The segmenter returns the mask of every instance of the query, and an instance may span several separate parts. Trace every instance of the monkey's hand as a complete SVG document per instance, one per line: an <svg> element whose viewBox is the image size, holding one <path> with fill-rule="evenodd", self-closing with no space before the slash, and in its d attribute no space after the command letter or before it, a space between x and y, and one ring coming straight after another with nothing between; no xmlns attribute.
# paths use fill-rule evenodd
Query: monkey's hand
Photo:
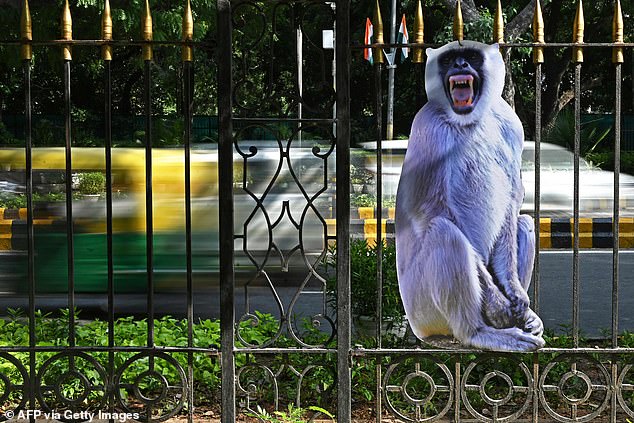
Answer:
<svg viewBox="0 0 634 423"><path fill-rule="evenodd" d="M507 294L510 303L511 311L512 315L516 322L516 326L523 327L527 319L527 313L530 309L529 308L530 300L527 293L520 287L518 282L517 287Z"/></svg>
<svg viewBox="0 0 634 423"><path fill-rule="evenodd" d="M523 327L524 332L528 332L535 336L541 337L544 329L542 320L538 317L536 313L530 309L528 309L525 317L525 321Z"/></svg>

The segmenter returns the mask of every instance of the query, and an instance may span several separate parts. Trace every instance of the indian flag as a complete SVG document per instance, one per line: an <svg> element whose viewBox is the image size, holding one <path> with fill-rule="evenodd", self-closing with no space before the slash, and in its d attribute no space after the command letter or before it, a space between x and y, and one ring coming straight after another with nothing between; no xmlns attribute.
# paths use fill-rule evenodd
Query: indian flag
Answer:
<svg viewBox="0 0 634 423"><path fill-rule="evenodd" d="M406 26L406 21L405 14L403 14L399 29L397 40L397 44L408 44L408 32ZM403 62L408 58L409 52L409 47L401 47L401 58Z"/></svg>
<svg viewBox="0 0 634 423"><path fill-rule="evenodd" d="M368 45L372 44L373 30L373 26L369 18L366 18L366 24L364 44ZM364 59L370 62L370 64L373 64L372 48L365 48L364 51Z"/></svg>

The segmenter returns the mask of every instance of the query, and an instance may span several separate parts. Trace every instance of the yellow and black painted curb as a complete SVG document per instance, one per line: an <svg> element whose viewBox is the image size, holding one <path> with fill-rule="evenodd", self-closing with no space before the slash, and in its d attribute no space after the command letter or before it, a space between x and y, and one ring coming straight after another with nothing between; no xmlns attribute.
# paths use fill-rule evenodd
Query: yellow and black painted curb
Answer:
<svg viewBox="0 0 634 423"><path fill-rule="evenodd" d="M26 220L27 212L26 208L16 209L6 209L0 208L0 251L21 250L26 250L27 241L26 236ZM540 249L570 249L573 245L574 220L570 218L540 218ZM613 248L613 231L612 218L579 218L579 248ZM375 244L377 237L377 218L372 218L350 220L350 234L354 238L367 240L369 244ZM621 217L619 225L619 247L624 248L634 248L634 217ZM53 218L45 213L35 212L33 223L37 226L49 226L51 230L65 231L65 219L58 216ZM390 242L394 242L394 219L382 219L381 233L383 238ZM336 235L336 219L326 219L328 236L332 237Z"/></svg>
<svg viewBox="0 0 634 423"><path fill-rule="evenodd" d="M545 249L572 248L574 236L574 219L570 218L540 218L540 247ZM579 218L579 244L580 248L613 248L613 227L612 218L607 217L605 218ZM630 248L634 247L634 217L619 217L619 247L626 248Z"/></svg>
<svg viewBox="0 0 634 423"><path fill-rule="evenodd" d="M574 218L540 218L540 249L569 249L573 247L574 231ZM579 218L579 248L613 248L613 231L612 218ZM350 232L354 237L366 239L369 244L375 244L377 236L377 219L352 219L350 225ZM620 217L619 222L619 246L623 248L634 248L634 217ZM389 242L394 239L394 221L390 219L382 219L382 238ZM327 223L334 225L334 219ZM328 232L334 232L334 228Z"/></svg>

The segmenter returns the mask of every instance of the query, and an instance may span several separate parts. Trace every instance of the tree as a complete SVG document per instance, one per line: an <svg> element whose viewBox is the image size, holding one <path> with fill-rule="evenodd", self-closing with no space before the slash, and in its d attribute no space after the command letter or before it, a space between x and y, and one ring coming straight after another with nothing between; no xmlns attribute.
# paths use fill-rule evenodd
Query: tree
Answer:
<svg viewBox="0 0 634 423"><path fill-rule="evenodd" d="M79 117L86 115L99 115L103 107L102 64L98 48L77 46L73 50L71 94L73 106ZM60 49L54 46L34 46L32 80L33 113L37 115L58 114L63 107L62 63ZM143 66L139 46L115 47L112 63L114 114L129 115L142 113ZM171 114L179 110L182 102L182 80L180 47L154 47L155 59L153 63L153 108L156 114ZM24 109L19 54L18 46L0 46L2 57L0 61L0 104L2 110L20 111ZM200 113L215 114L214 92L215 82L215 68L210 63L214 53L201 47L196 53L198 59L195 63L196 87L195 109ZM63 0L48 1L30 0L30 8L32 17L33 37L36 41L58 39L60 34L60 22ZM143 0L111 0L114 38L118 40L139 40ZM103 0L79 0L70 3L73 22L73 38L78 39L101 39L100 28ZM181 24L184 5L182 1L162 1L153 5L154 41L181 40ZM195 19L194 40L215 39L215 3L210 0L198 0L194 9ZM8 39L19 39L19 21L21 1L6 1L1 5L0 24L9 30L4 36Z"/></svg>
<svg viewBox="0 0 634 423"><path fill-rule="evenodd" d="M296 58L296 29L301 26L304 32L304 74L303 85L304 117L331 117L334 94L331 71L333 51L321 49L321 30L333 28L334 13L328 4L309 2L256 2L239 4L234 10L234 97L237 113L283 118L297 116L299 100ZM351 72L353 143L376 139L373 123L375 99L374 70L361 57L365 17L373 15L375 0L354 0L351 9L352 68ZM213 0L193 0L195 40L206 40L210 44L196 49L194 102L195 114L216 114L216 69L214 44L216 37L216 6ZM97 47L74 47L72 97L77 119L99 118L102 108L102 68ZM131 116L143 113L143 67L138 46L115 47L115 59L112 63L114 111L116 115ZM35 115L58 114L63 102L62 63L58 46L35 46L33 65L33 106ZM533 137L535 70L528 47L504 50L507 66L507 82L504 96L515 108L525 125L528 137ZM573 98L571 49L549 48L545 49L546 61L543 66L542 122L545 128ZM153 68L153 108L156 114L178 116L182 101L182 72L179 47L156 47ZM583 66L582 90L583 102L596 111L610 111L614 100L609 49L587 49L584 54L592 66ZM421 76L424 67L407 61L399 64L396 74L395 135L405 136L424 94ZM24 110L18 46L0 45L0 114ZM570 1L552 0L543 3L546 42L570 42L576 4ZM504 2L505 38L507 42L528 42L532 40L532 22L535 0L511 0ZM462 0L466 38L490 42L496 0ZM425 0L425 41L439 43L452 40L451 29L455 0ZM183 0L151 0L155 40L180 40ZM140 36L141 8L144 0L111 0L116 40L138 40ZM78 39L99 39L102 0L71 0L74 36ZM30 0L35 40L59 38L59 21L63 0ZM585 3L586 29L586 41L611 41L612 2ZM1 0L0 5L0 22L8 39L19 39L20 0ZM401 0L398 13L406 15L411 32L416 4L415 0ZM631 109L631 74L624 71L624 105ZM623 2L624 15L634 14L634 2ZM626 41L631 40L634 29L626 25ZM382 16L387 17L389 11L384 7Z"/></svg>
<svg viewBox="0 0 634 423"><path fill-rule="evenodd" d="M571 49L546 48L543 70L542 121L544 127L550 127L561 110L565 108L574 98L572 56ZM581 82L582 99L590 102L595 111L610 111L613 103L613 90L606 93L605 86L614 86L614 78L609 70L612 66L610 62L611 51L607 49L584 49L587 64L592 62L593 66L584 66ZM507 64L507 79L504 94L505 99L514 106L525 122L531 120L533 104L531 96L525 97L517 93L518 85L524 85L523 93L533 89L534 68L530 60L522 59L515 56L515 60L510 60L511 53L508 49L505 53L505 60ZM542 5L545 24L545 42L571 42L573 22L577 6L576 2L553 0ZM586 29L585 42L611 42L613 2L586 2L584 6L585 24ZM532 23L535 0L526 1L514 1L505 8L505 14L509 17L505 26L505 37L507 42L532 41ZM475 25L479 22L489 22L488 10L494 10L495 4L491 1L462 0L463 17L467 25ZM623 2L623 11L626 17L634 11L631 2ZM455 7L455 0L440 0L449 11ZM625 75L625 85L631 84L632 75ZM632 37L632 32L626 34L626 40Z"/></svg>

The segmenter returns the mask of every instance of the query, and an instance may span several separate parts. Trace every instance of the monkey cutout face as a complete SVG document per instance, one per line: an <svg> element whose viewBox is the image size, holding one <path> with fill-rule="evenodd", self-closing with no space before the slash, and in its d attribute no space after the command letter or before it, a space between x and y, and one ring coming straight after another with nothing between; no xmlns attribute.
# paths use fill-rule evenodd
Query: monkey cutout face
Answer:
<svg viewBox="0 0 634 423"><path fill-rule="evenodd" d="M501 96L504 83L505 67L497 44L489 45L472 41L465 40L451 42L437 49L427 49L427 62L425 80L428 101L436 105L439 111L444 111L446 116L452 123L460 125L469 125L479 120L487 109L490 101Z"/></svg>
<svg viewBox="0 0 634 423"><path fill-rule="evenodd" d="M482 66L484 59L479 51L472 49L466 49L462 50L453 50L444 53L438 58L441 77L445 80L445 93L454 111L459 114L464 114L472 112L479 98L481 82L480 74L482 70Z"/></svg>

